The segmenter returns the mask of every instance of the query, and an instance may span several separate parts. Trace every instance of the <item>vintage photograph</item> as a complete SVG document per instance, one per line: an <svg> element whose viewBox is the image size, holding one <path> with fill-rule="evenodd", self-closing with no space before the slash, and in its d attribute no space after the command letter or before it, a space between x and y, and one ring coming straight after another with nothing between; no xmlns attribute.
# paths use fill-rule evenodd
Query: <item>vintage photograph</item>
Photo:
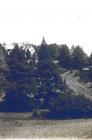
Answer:
<svg viewBox="0 0 92 140"><path fill-rule="evenodd" d="M64 140L68 139L77 140L92 139L92 1L90 0L6 0L0 0L0 139L12 139L49 140Z"/></svg>

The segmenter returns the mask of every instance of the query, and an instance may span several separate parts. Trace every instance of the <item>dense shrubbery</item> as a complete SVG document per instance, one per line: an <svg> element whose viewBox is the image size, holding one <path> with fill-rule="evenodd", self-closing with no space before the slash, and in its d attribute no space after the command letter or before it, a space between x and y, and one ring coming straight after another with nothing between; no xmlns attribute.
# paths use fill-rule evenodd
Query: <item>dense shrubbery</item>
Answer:
<svg viewBox="0 0 92 140"><path fill-rule="evenodd" d="M40 46L36 47L37 46L34 47L35 51L32 55L30 51L28 48L25 49L17 44L14 44L14 48L8 53L8 52L1 44L0 47L0 100L0 110L3 111L14 111L18 112L22 111L31 111L36 109L41 110L49 110L48 117L49 118L57 119L62 118L67 118L72 117L70 118L87 117L92 117L92 101L91 101L84 96L78 95L77 95L67 87L66 82L61 78L60 74L66 70L67 69L81 69L86 66L90 64L91 66L91 56L89 61L88 57L84 52L81 47L77 46L78 47L73 47L70 51L69 48L65 45L63 45L59 46L55 44L51 44L49 45L45 42L44 38ZM90 77L92 76L92 72L90 70Z"/></svg>
<svg viewBox="0 0 92 140"><path fill-rule="evenodd" d="M50 101L50 106L51 110L49 116L50 117L55 119L59 118L57 119L64 118L73 118L88 117L92 117L92 101L91 101L83 96L84 95L75 95L71 94L71 91L68 92L58 96L53 102L52 104Z"/></svg>

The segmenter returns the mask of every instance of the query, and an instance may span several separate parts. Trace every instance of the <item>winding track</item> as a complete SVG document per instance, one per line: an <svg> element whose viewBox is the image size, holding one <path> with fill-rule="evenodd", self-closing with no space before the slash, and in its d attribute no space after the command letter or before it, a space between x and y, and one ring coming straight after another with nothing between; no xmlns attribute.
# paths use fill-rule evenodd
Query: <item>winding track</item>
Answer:
<svg viewBox="0 0 92 140"><path fill-rule="evenodd" d="M89 90L86 86L85 88L85 84L84 86L80 81L79 83L79 78L73 75L75 74L71 73L70 72L71 71L66 72L61 75L64 81L65 80L66 81L66 85L72 90L76 93L77 96L78 94L83 95L88 98L92 100L92 92L90 88Z"/></svg>

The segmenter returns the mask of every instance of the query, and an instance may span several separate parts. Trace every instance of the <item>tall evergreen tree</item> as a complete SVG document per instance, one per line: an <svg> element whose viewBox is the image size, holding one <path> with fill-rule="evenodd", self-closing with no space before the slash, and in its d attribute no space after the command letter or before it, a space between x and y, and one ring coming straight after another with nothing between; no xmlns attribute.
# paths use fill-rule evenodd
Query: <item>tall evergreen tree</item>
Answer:
<svg viewBox="0 0 92 140"><path fill-rule="evenodd" d="M7 81L8 83L7 79L7 75L6 74L8 70L8 66L6 60L6 51L2 44L0 44L0 102L3 101L4 101L4 97L6 96L7 86Z"/></svg>
<svg viewBox="0 0 92 140"><path fill-rule="evenodd" d="M87 64L87 56L82 48L83 47L77 46L75 47L73 47L72 50L72 66L75 68L81 68L86 66Z"/></svg>
<svg viewBox="0 0 92 140"><path fill-rule="evenodd" d="M10 74L9 72L8 79L10 83L10 89L8 91L7 98L6 96L7 103L7 107L11 109L12 111L13 109L18 111L19 110L23 110L23 109L27 110L26 106L27 107L30 109L33 109L31 108L30 108L32 104L31 105L30 99L31 101L31 97L35 96L33 95L36 90L36 83L35 72L34 68L32 64L27 62L26 54L25 50L21 47L20 47L16 44L14 47L14 48L10 54L8 58L8 63ZM12 107L11 105L12 103Z"/></svg>
<svg viewBox="0 0 92 140"><path fill-rule="evenodd" d="M60 63L62 67L66 68L70 68L71 66L71 58L70 51L67 45L61 45L60 49L59 60Z"/></svg>
<svg viewBox="0 0 92 140"><path fill-rule="evenodd" d="M89 65L91 65L92 67L92 54L91 52L89 59Z"/></svg>
<svg viewBox="0 0 92 140"><path fill-rule="evenodd" d="M47 60L50 59L50 53L48 49L48 46L43 36L43 39L41 43L40 48L38 54L38 60L41 61Z"/></svg>

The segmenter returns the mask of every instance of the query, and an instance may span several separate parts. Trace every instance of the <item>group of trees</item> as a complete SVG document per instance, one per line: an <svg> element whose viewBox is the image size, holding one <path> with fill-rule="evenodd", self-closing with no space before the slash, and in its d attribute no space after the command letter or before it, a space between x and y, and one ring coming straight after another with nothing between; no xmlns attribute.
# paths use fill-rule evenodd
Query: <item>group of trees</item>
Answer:
<svg viewBox="0 0 92 140"><path fill-rule="evenodd" d="M78 46L77 47L73 47L70 51L67 45L63 45L59 46L56 44L52 44L48 45L45 41L44 37L40 46L35 46L34 48L35 50L33 54L31 52L27 47L26 50L23 46L19 46L19 45L15 43L13 49L9 52L2 46L4 45L0 45L0 110L3 111L31 111L34 109L49 109L50 111L48 117L53 118L72 117L92 116L92 103L88 98L87 100L85 96L77 95L70 90L67 86L65 81L63 81L58 69L62 67L64 68L71 69L80 68L85 66L89 64L89 61L91 65L91 55L90 59L84 52L82 48Z"/></svg>
<svg viewBox="0 0 92 140"><path fill-rule="evenodd" d="M59 45L55 44L51 44L49 45L45 44L43 48L42 46L39 53L39 58L42 59L48 59L48 58L52 60L53 61L58 61L60 65L64 68L68 69L72 68L70 69L78 69L88 66L92 66L92 52L89 57L84 51L83 48L78 45L77 46L73 46L70 48L65 44ZM40 48L40 47L37 48L37 50L39 50L38 48Z"/></svg>

